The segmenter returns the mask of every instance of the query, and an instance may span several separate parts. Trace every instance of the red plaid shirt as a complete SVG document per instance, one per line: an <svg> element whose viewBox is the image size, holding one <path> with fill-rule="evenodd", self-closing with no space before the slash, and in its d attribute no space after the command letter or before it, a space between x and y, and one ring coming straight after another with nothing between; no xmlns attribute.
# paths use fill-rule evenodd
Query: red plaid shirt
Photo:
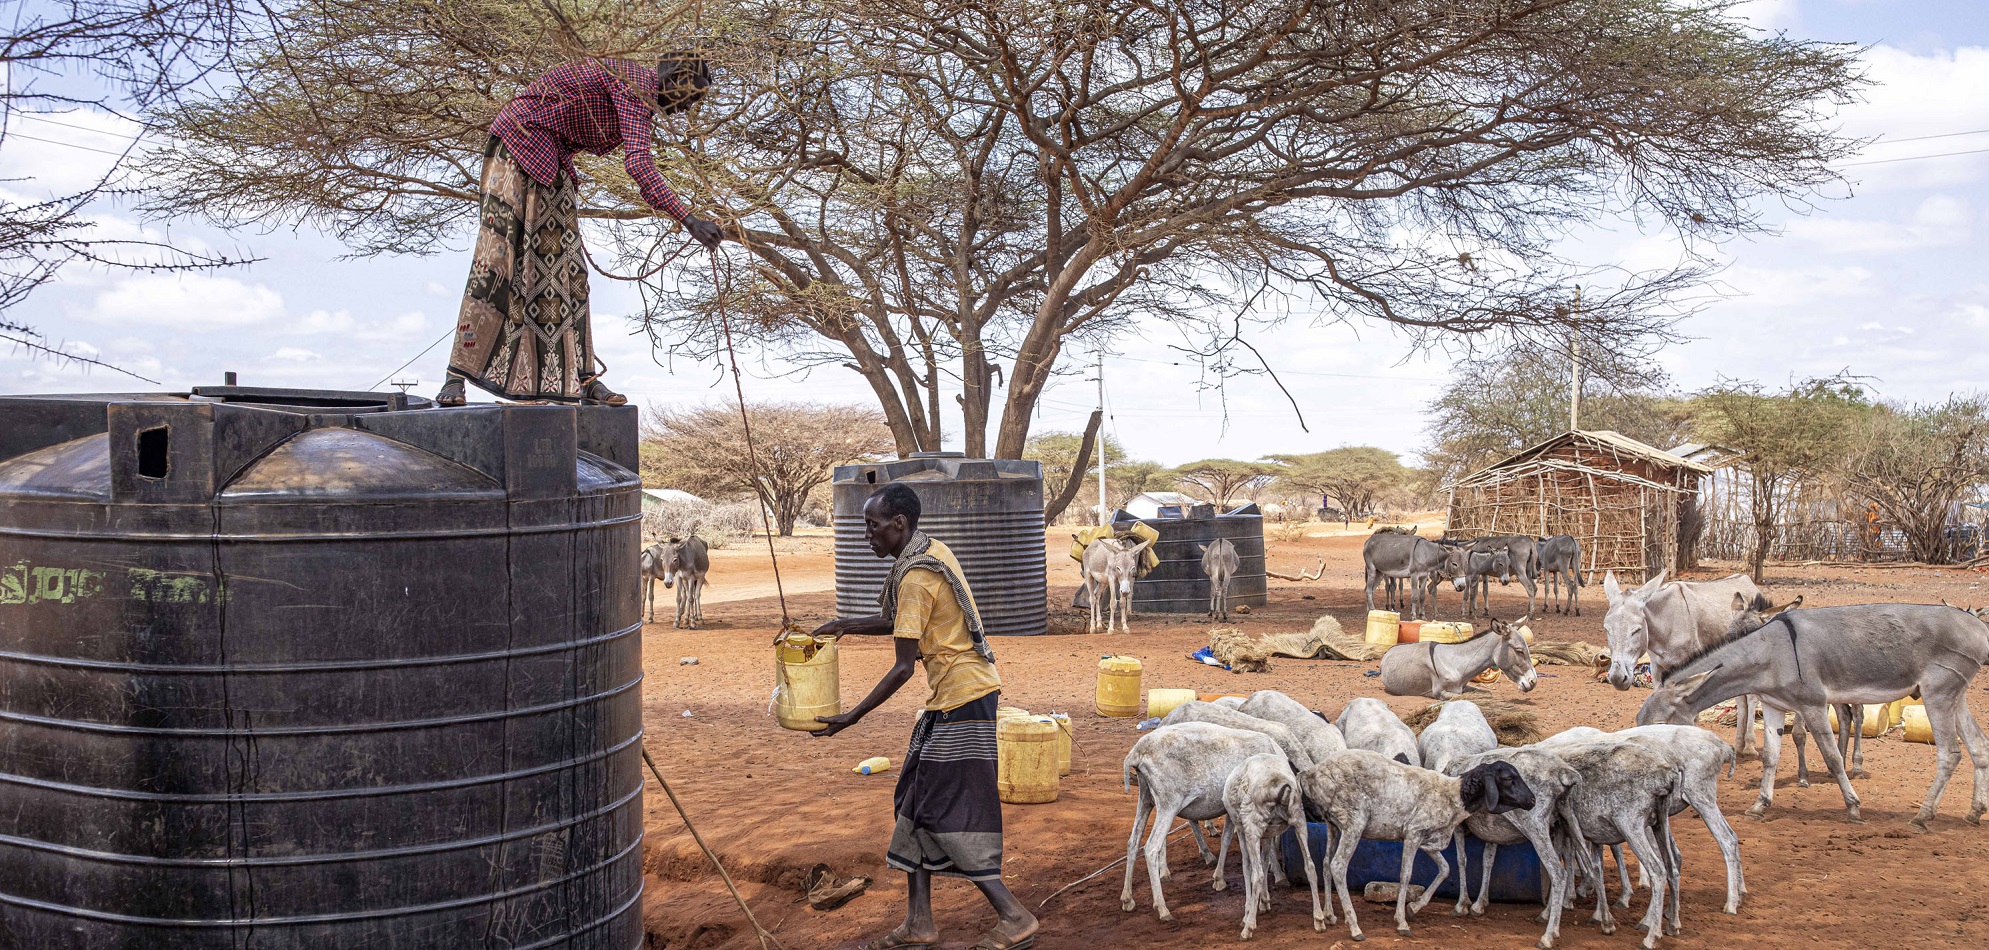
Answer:
<svg viewBox="0 0 1989 950"><path fill-rule="evenodd" d="M652 119L658 81L655 69L622 60L584 60L566 63L547 72L512 99L493 119L490 131L504 142L520 167L541 184L553 186L561 172L577 175L570 157L579 150L601 155L621 147L626 170L638 186L642 197L653 208L681 221L690 215L690 210L666 183L657 167L650 147Z"/></svg>

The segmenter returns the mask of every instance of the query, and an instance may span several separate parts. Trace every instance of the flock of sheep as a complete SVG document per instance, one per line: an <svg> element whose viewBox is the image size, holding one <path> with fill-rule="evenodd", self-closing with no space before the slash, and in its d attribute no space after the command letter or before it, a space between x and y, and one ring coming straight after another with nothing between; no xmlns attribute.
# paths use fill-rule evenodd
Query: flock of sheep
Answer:
<svg viewBox="0 0 1989 950"><path fill-rule="evenodd" d="M1744 891L1737 836L1718 809L1717 775L1735 762L1730 744L1694 726L1649 725L1609 734L1583 726L1528 746L1502 747L1477 704L1450 701L1419 737L1378 699L1354 698L1332 722L1281 692L1266 689L1247 698L1183 704L1134 745L1124 763L1125 783L1139 786L1121 906L1134 910L1133 880L1146 826L1144 850L1155 908L1162 920L1172 920L1163 895L1167 841L1175 818L1187 819L1206 858L1210 851L1196 822L1227 816L1216 862L1215 888L1224 889L1223 866L1232 837L1238 842L1246 896L1241 938L1252 937L1260 910L1269 910L1271 880L1286 881L1274 844L1284 829L1295 828L1312 895L1315 930L1337 921L1332 904L1336 893L1353 939L1364 939L1347 886L1348 869L1361 839L1400 841L1404 849L1395 909L1397 932L1410 934L1409 916L1424 908L1451 870L1441 852L1455 842L1460 880L1456 914L1483 914L1498 845L1530 844L1540 856L1550 890L1539 947L1552 948L1577 875L1591 884L1603 933L1615 931L1599 855L1603 846L1631 848L1648 876L1652 899L1642 922L1645 948L1679 929L1679 858L1669 819L1689 805L1703 818L1725 857L1728 889L1724 911L1736 914ZM1328 823L1334 834L1324 903L1304 828L1309 816ZM1466 831L1486 842L1476 900L1463 864ZM1439 873L1413 900L1409 877L1419 851L1434 859ZM1629 906L1627 872L1620 905Z"/></svg>
<svg viewBox="0 0 1989 950"><path fill-rule="evenodd" d="M1737 836L1718 807L1718 778L1737 760L1734 746L1694 724L1698 713L1726 700L1743 700L1738 734L1744 745L1752 739L1753 704L1768 711L1759 812L1771 803L1782 715L1795 717L1798 748L1807 730L1842 789L1850 820L1861 819L1830 712L1837 709L1846 737L1856 734L1859 706L1917 697L1924 703L1936 746L1936 777L1911 824L1924 830L1965 750L1976 769L1968 822L1989 813L1989 741L1966 703L1969 684L1989 658L1989 615L1944 605L1872 604L1798 610L1801 601L1775 608L1746 578L1666 584L1662 576L1629 591L1607 576L1610 683L1626 690L1637 681L1637 658L1649 655L1656 685L1637 713L1638 726L1612 733L1582 726L1525 746L1503 747L1477 704L1451 700L1419 736L1377 699L1353 698L1332 722L1278 691L1179 706L1136 743L1124 762L1124 782L1139 786L1121 905L1134 910L1133 882L1142 836L1155 909L1170 921L1162 889L1172 822L1186 818L1223 889L1222 867L1232 837L1239 840L1246 900L1241 936L1248 940L1270 902L1270 879L1286 882L1273 842L1293 827L1312 891L1315 930L1334 922L1336 894L1354 940L1363 939L1347 884L1349 865L1362 838L1403 843L1395 922L1401 934L1452 871L1441 852L1456 843L1459 914L1484 912L1497 846L1527 843L1539 854L1549 890L1539 947L1550 948L1578 885L1594 893L1594 921L1614 932L1600 849L1614 848L1625 908L1632 892L1622 858L1623 845L1635 853L1652 895L1641 922L1646 949L1679 929L1679 855L1669 820L1690 805L1706 825L1725 859L1727 913L1736 913L1745 891ZM1395 674L1413 687L1388 691L1448 698L1464 672L1493 664L1530 678L1525 642L1512 626L1497 622L1475 641L1484 657L1446 664L1439 652L1470 647L1394 648L1387 657L1431 657L1428 667ZM1304 824L1325 821L1332 832L1324 903ZM1464 833L1485 841L1478 895L1473 901L1465 864ZM1418 852L1435 860L1438 876L1416 897L1409 879ZM1220 851L1212 855L1197 823L1227 815ZM1412 595L1425 578L1405 576Z"/></svg>

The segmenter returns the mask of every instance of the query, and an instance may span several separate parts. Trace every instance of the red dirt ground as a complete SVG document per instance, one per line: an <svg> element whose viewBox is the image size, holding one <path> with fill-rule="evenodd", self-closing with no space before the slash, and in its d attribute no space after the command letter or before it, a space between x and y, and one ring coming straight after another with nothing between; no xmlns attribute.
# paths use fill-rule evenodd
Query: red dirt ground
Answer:
<svg viewBox="0 0 1989 950"><path fill-rule="evenodd" d="M780 729L767 713L771 682L769 642L779 623L763 542L726 549L716 560L704 631L676 631L665 622L645 628L648 743L699 829L718 851L759 917L790 950L849 946L894 927L903 913L904 879L883 866L895 772L864 778L849 768L872 754L899 759L923 693L917 679L857 727L827 741ZM1869 778L1858 783L1868 824L1848 824L1833 783L1795 788L1793 761L1785 761L1775 807L1763 822L1740 817L1754 797L1760 765L1749 758L1722 785L1722 802L1741 836L1750 893L1738 916L1723 915L1724 877L1713 841L1689 814L1675 824L1684 857L1683 933L1660 944L1681 949L1747 943L1761 950L1817 946L1983 945L1989 941L1989 829L1964 824L1972 777L1960 768L1928 835L1907 826L1933 774L1933 748L1890 738L1866 741ZM1187 659L1206 640L1207 624L1194 618L1139 615L1132 635L1065 635L997 640L1006 704L1074 714L1075 763L1055 804L1006 807L1006 873L1011 889L1033 909L1055 891L1123 856L1133 800L1120 783L1120 761L1137 737L1133 722L1092 715L1096 659L1118 652L1145 659L1145 685L1234 692L1276 687L1331 715L1350 697L1381 694L1363 664L1277 659L1271 673L1235 675ZM1191 844L1179 842L1170 850L1172 924L1156 920L1141 868L1133 914L1119 910L1120 868L1064 893L1041 910L1040 949L1187 948L1234 941L1242 914L1237 864L1230 862L1231 889L1214 892ZM651 950L757 947L740 913L663 794L647 797L645 921ZM1327 574L1315 583L1271 581L1271 605L1237 621L1255 633L1304 630L1324 611L1357 630L1366 611L1359 582L1359 534L1269 542L1272 569L1295 572L1326 556ZM1923 567L1778 566L1770 569L1770 592L1802 592L1809 606L1881 601L1981 603L1989 576ZM1529 907L1495 904L1483 919L1454 919L1440 900L1413 921L1413 938L1394 934L1389 906L1358 904L1371 945L1528 947L1540 936ZM1542 685L1524 699L1551 730L1581 724L1610 729L1631 725L1644 691L1617 692L1576 667L1542 667ZM813 624L833 617L832 566L826 538L782 541L781 570L797 620ZM1303 887L1281 891L1253 941L1265 947L1352 947L1343 922L1315 935ZM943 878L934 889L945 948L968 948L994 919L970 884ZM836 911L815 912L801 902L801 877L817 862L877 879L869 892ZM881 640L846 642L841 661L844 700L853 704L890 665L891 647ZM1084 617L1065 608L1077 582L1066 531L1048 531L1053 619L1083 629ZM1602 641L1600 585L1585 589L1583 617L1549 615L1530 624L1541 639ZM1628 926L1604 938L1582 911L1566 915L1562 947L1629 947L1641 936ZM1511 619L1526 610L1518 585L1494 593L1494 611ZM1398 713L1416 709L1422 700L1388 698ZM1457 610L1457 594L1443 593L1445 617ZM1507 682L1494 695L1521 697Z"/></svg>

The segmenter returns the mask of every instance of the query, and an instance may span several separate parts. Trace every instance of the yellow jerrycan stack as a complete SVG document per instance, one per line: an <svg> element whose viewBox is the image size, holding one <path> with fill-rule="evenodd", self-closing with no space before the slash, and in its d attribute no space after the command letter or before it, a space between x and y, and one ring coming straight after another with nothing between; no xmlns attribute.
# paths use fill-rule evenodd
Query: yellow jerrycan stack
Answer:
<svg viewBox="0 0 1989 950"><path fill-rule="evenodd" d="M1369 645L1386 648L1398 645L1401 619L1398 612L1382 610L1369 610L1367 617L1365 640Z"/></svg>

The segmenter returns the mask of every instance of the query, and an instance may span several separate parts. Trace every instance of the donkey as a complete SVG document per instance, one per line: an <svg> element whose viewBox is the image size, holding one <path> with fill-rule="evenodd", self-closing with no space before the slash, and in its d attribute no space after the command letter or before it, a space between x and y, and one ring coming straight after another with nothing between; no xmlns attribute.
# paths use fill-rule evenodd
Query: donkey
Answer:
<svg viewBox="0 0 1989 950"><path fill-rule="evenodd" d="M1479 538L1470 543L1473 551L1485 551L1506 550L1510 563L1510 575L1500 577L1502 586L1518 579L1528 593L1528 616L1537 615L1535 600L1538 588L1536 582L1540 575L1540 565L1536 541L1533 537L1524 535L1504 535Z"/></svg>
<svg viewBox="0 0 1989 950"><path fill-rule="evenodd" d="M1768 701L1749 696L1741 698L1737 712L1744 731L1750 735L1755 705L1760 705L1765 713L1762 753L1763 775L1760 796L1748 814L1757 818L1773 803L1774 781L1778 770L1781 740L1781 725L1786 711L1775 707ZM1732 607L1737 612L1730 625L1728 639L1751 633L1781 613L1801 607L1803 596L1778 607L1759 594L1751 602L1736 592ZM1841 728L1837 737L1839 755L1849 757L1851 778L1865 778L1862 751L1863 705L1834 704ZM1797 718L1791 732L1797 755L1797 784L1805 789L1810 786L1805 750L1806 729L1801 718Z"/></svg>
<svg viewBox="0 0 1989 950"><path fill-rule="evenodd" d="M1490 616L1489 601L1489 580L1496 575L1502 585L1510 582L1513 575L1512 563L1509 552L1504 547L1494 547L1486 550L1466 548L1463 553L1464 569L1453 576L1454 588L1464 594L1460 619L1467 619L1472 615L1475 603L1484 616Z"/></svg>
<svg viewBox="0 0 1989 950"><path fill-rule="evenodd" d="M1740 614L1733 606L1736 594L1751 603L1762 593L1747 575L1737 574L1713 581L1665 583L1665 571L1633 590L1624 592L1611 572L1606 573L1603 586L1608 605L1603 621L1611 656L1607 680L1620 691L1630 689L1639 656L1650 654L1654 683L1662 683L1682 661L1731 636L1731 628ZM1742 713L1735 743L1738 755L1746 755L1751 751L1753 703L1748 697L1741 702Z"/></svg>
<svg viewBox="0 0 1989 950"><path fill-rule="evenodd" d="M1509 625L1494 618L1489 630L1459 644L1442 644L1432 641L1394 646L1384 654L1380 667L1383 689L1391 695L1417 695L1444 701L1462 695L1470 681L1487 670L1496 667L1515 682L1523 692L1532 690L1537 683L1537 674L1521 627L1526 618Z"/></svg>
<svg viewBox="0 0 1989 950"><path fill-rule="evenodd" d="M1139 559L1151 542L1143 539L1135 543L1120 539L1107 538L1094 541L1085 547L1083 557L1084 587L1090 606L1089 632L1098 632L1100 606L1106 609L1105 632L1111 633L1116 618L1121 632L1128 631L1132 607L1133 584L1136 577Z"/></svg>
<svg viewBox="0 0 1989 950"><path fill-rule="evenodd" d="M1240 566L1240 560L1233 544L1227 539L1217 538L1201 550L1201 567L1210 580L1211 600L1209 613L1210 619L1227 622L1229 618L1227 605L1231 583Z"/></svg>
<svg viewBox="0 0 1989 950"><path fill-rule="evenodd" d="M1971 680L1989 659L1989 626L1967 611L1933 605L1873 604L1788 611L1753 632L1719 644L1680 664L1639 709L1638 724L1690 723L1699 711L1728 698L1751 692L1795 712L1818 739L1819 751L1841 789L1850 821L1861 822L1859 797L1851 786L1825 710L1829 703L1888 703L1917 690L1924 700L1937 747L1937 773L1911 825L1925 832L1965 747L1974 766L1973 798L1967 820L1975 825L1989 808L1989 741L1965 701Z"/></svg>
<svg viewBox="0 0 1989 950"><path fill-rule="evenodd" d="M1557 613L1567 613L1570 609L1575 616L1580 616L1579 588L1586 585L1581 572L1581 549L1578 541L1571 535L1562 534L1539 539L1537 543L1537 556L1551 605ZM1565 590L1566 610L1563 606L1562 590Z"/></svg>
<svg viewBox="0 0 1989 950"><path fill-rule="evenodd" d="M641 558L641 569L647 600L648 622L654 622L654 580L661 579L666 589L674 588L676 592L676 612L673 622L674 628L697 629L702 625L701 597L710 565L707 542L693 534L687 537L672 537L643 551Z"/></svg>
<svg viewBox="0 0 1989 950"><path fill-rule="evenodd" d="M1433 586L1426 581L1443 567L1446 557L1446 547L1420 537L1389 532L1376 532L1366 541L1363 548L1366 597L1369 611L1374 609L1374 588L1382 578L1399 578L1408 582L1412 617L1422 617L1426 599L1433 599Z"/></svg>

